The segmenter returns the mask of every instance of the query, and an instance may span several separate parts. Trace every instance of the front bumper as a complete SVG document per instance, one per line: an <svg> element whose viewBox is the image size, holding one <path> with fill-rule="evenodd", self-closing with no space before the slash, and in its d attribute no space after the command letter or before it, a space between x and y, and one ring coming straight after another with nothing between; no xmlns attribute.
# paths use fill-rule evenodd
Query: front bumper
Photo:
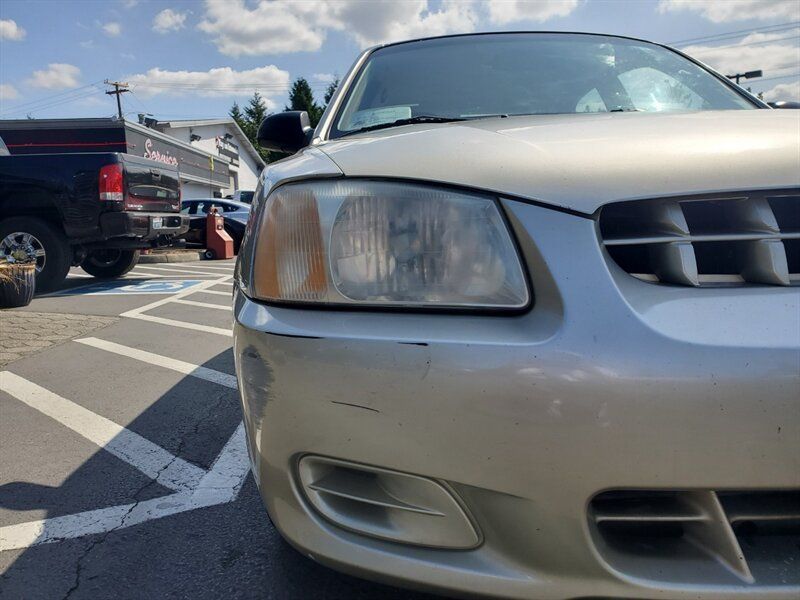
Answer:
<svg viewBox="0 0 800 600"><path fill-rule="evenodd" d="M357 575L459 595L516 598L796 598L800 592L800 556L789 556L774 578L750 578L715 571L689 579L657 569L627 570L610 560L587 518L592 497L607 489L695 490L783 490L800 488L800 293L797 288L695 289L652 285L630 277L603 256L592 220L521 203L504 202L529 270L536 300L531 312L515 317L318 311L264 306L236 293L235 354L252 466L271 519L290 542L319 561ZM310 454L434 479L453 492L481 535L476 547L454 550L407 545L357 534L320 516L300 482L299 461Z"/></svg>
<svg viewBox="0 0 800 600"><path fill-rule="evenodd" d="M189 216L173 213L127 212L107 212L100 215L100 228L105 239L122 237L129 238L137 238L148 242L163 236L179 237L189 229ZM156 225L160 222L160 226Z"/></svg>

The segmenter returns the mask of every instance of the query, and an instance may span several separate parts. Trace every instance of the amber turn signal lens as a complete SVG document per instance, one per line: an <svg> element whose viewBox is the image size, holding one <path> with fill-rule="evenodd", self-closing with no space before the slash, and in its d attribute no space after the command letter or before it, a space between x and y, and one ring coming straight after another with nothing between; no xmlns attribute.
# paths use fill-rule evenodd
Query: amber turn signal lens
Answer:
<svg viewBox="0 0 800 600"><path fill-rule="evenodd" d="M279 189L269 198L265 216L262 223L254 266L254 292L257 297L270 300L313 301L324 300L328 284L325 264L326 260L316 199L310 189L292 189L288 192Z"/></svg>

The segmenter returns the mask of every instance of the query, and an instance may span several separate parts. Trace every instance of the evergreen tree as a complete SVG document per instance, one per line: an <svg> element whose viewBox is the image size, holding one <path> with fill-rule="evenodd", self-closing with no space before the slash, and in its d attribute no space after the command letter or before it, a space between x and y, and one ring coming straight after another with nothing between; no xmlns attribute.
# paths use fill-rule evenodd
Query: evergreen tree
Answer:
<svg viewBox="0 0 800 600"><path fill-rule="evenodd" d="M229 114L246 135L250 138L248 131L249 123L241 111L240 107L235 100L230 110Z"/></svg>
<svg viewBox="0 0 800 600"><path fill-rule="evenodd" d="M256 90L244 109L244 115L252 130L253 140L257 134L258 130L261 123L267 115L267 111L265 105L263 97Z"/></svg>
<svg viewBox="0 0 800 600"><path fill-rule="evenodd" d="M289 105L285 108L286 110L307 111L312 127L315 127L319 121L322 114L323 110L314 99L312 90L306 79L301 77L295 80L289 93Z"/></svg>
<svg viewBox="0 0 800 600"><path fill-rule="evenodd" d="M260 124L267 115L267 113L262 96L256 90L243 111L235 101L229 112L229 114L239 126L243 132L256 149L263 160L267 163L274 161L284 155L277 156L259 145L257 139L257 135Z"/></svg>
<svg viewBox="0 0 800 600"><path fill-rule="evenodd" d="M326 89L325 96L324 94L325 107L327 107L335 92L340 82L338 77L331 82L329 84Z"/></svg>

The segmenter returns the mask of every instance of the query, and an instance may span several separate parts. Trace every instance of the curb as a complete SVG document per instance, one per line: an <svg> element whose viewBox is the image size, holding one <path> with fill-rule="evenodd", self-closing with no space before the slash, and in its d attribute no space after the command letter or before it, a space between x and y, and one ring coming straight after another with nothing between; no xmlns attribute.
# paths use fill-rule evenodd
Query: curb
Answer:
<svg viewBox="0 0 800 600"><path fill-rule="evenodd" d="M144 254L139 256L138 263L144 264L165 263L175 263L196 261L200 260L204 260L203 251L187 251L185 252Z"/></svg>

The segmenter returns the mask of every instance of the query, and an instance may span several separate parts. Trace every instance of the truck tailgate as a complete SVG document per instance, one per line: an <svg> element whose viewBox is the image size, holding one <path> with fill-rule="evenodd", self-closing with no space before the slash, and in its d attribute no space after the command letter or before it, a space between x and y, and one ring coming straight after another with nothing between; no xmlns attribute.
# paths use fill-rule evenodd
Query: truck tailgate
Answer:
<svg viewBox="0 0 800 600"><path fill-rule="evenodd" d="M124 179L126 187L124 210L129 211L168 212L176 213L180 211L180 182L177 170L169 165L161 165L152 161L128 155L122 154L122 163L124 167L125 175Z"/></svg>

